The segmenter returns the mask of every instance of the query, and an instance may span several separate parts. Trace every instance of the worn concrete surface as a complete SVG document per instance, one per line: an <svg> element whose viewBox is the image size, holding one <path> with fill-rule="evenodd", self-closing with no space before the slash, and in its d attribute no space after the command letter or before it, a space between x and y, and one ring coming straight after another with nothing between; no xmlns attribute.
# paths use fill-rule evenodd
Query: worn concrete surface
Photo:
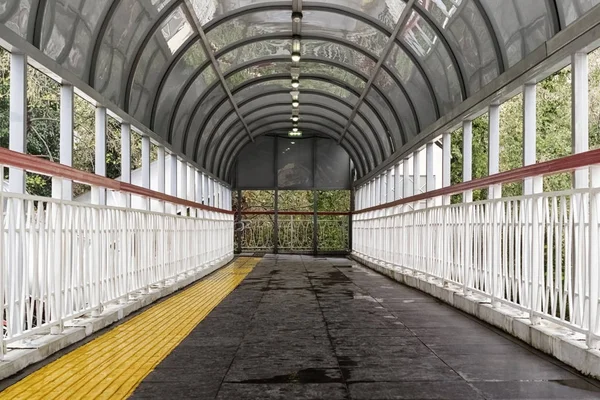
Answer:
<svg viewBox="0 0 600 400"><path fill-rule="evenodd" d="M262 399L600 399L600 383L583 377L559 362L417 290L406 287L355 263L342 259L321 259L303 256L271 256L264 259L236 290L225 299L138 387L132 398Z"/></svg>

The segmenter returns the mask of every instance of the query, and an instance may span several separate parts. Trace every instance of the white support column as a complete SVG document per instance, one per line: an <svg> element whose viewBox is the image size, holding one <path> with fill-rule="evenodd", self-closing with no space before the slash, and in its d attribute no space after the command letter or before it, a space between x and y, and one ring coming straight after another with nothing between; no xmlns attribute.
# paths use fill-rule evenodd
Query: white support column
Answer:
<svg viewBox="0 0 600 400"><path fill-rule="evenodd" d="M392 168L387 171L387 178L386 185L387 191L386 196L386 200L388 203L394 201L395 183L395 170L396 169Z"/></svg>
<svg viewBox="0 0 600 400"><path fill-rule="evenodd" d="M121 181L127 183L131 183L131 128L130 124L126 123L122 123L121 126ZM123 193L123 206L129 208L131 207L131 195L128 193Z"/></svg>
<svg viewBox="0 0 600 400"><path fill-rule="evenodd" d="M525 200L525 211L526 223L524 229L524 237L530 241L529 246L524 246L523 257L523 269L528 275L529 279L528 296L531 323L538 324L541 319L535 315L539 307L539 281L543 266L543 255L540 255L540 249L543 233L539 224L541 220L541 199ZM526 84L523 88L523 142L524 166L536 164L536 84ZM542 192L542 176L524 179L524 194L529 195Z"/></svg>
<svg viewBox="0 0 600 400"><path fill-rule="evenodd" d="M421 151L420 149L413 152L413 195L417 195L421 193L420 176L421 178ZM417 209L419 208L419 202L414 203L414 208Z"/></svg>
<svg viewBox="0 0 600 400"><path fill-rule="evenodd" d="M151 144L149 136L142 136L142 187L145 188L150 189L150 185L151 173L150 169L151 167L151 159L150 155L151 151ZM145 207L148 211L150 208L150 199L146 199L143 203L147 206Z"/></svg>
<svg viewBox="0 0 600 400"><path fill-rule="evenodd" d="M523 133L524 137L523 141L524 151L524 156L523 165L526 166L535 164L537 159L536 154L536 125L536 84L526 84L523 89ZM542 191L542 177L537 178L529 178L524 180L524 195L539 193Z"/></svg>
<svg viewBox="0 0 600 400"><path fill-rule="evenodd" d="M500 307L499 299L502 298L502 277L500 271L501 265L501 252L500 247L502 240L501 224L502 214L502 203L499 202L495 203L487 203L489 217L493 223L493 227L491 239L487 244L488 248L486 260L491 266L492 307ZM489 129L488 144L488 175L493 175L499 173L500 141L500 106L495 104L489 106L488 113L488 125ZM502 196L502 185L491 185L488 189L488 199L500 199Z"/></svg>
<svg viewBox="0 0 600 400"><path fill-rule="evenodd" d="M472 126L472 121L468 120L463 122L463 182L466 182L472 180L472 143L473 139ZM463 198L463 202L469 203L472 202L473 196L472 190L464 191Z"/></svg>
<svg viewBox="0 0 600 400"><path fill-rule="evenodd" d="M574 154L581 153L589 150L589 128L588 124L589 102L588 71L588 54L584 52L572 54L572 64L571 68L572 78L572 146ZM574 172L574 178L573 185L576 189L589 187L589 174L587 169L580 169Z"/></svg>
<svg viewBox="0 0 600 400"><path fill-rule="evenodd" d="M403 198L407 198L412 196L412 191L413 185L411 185L410 178L410 158L407 158L403 160Z"/></svg>
<svg viewBox="0 0 600 400"><path fill-rule="evenodd" d="M429 192L435 190L434 163L434 143L428 143L426 146L426 191Z"/></svg>
<svg viewBox="0 0 600 400"><path fill-rule="evenodd" d="M157 191L161 193L165 193L166 164L166 159L165 148L162 146L158 146L157 151L157 161L158 165L157 180ZM164 213L166 211L164 202L161 201L159 211Z"/></svg>
<svg viewBox="0 0 600 400"><path fill-rule="evenodd" d="M72 85L68 84L61 84L60 101L60 163L67 166L71 167L73 158L73 144L74 112L74 89ZM52 197L57 199L72 200L72 181L68 179L57 178L52 177Z"/></svg>
<svg viewBox="0 0 600 400"><path fill-rule="evenodd" d="M106 176L106 147L107 125L107 111L105 107L97 106L95 112L95 169L94 174L102 176ZM95 187L92 191L92 202L95 204L106 205L106 188L102 187Z"/></svg>
<svg viewBox="0 0 600 400"><path fill-rule="evenodd" d="M169 170L168 172L169 174L167 179L166 177L167 189L167 194L172 196L177 197L177 166L178 162L176 154L170 153L167 161ZM168 209L168 213L176 214L177 210L177 206L175 204L171 204L171 205Z"/></svg>
<svg viewBox="0 0 600 400"><path fill-rule="evenodd" d="M387 171L383 171L379 177L379 204L383 204L386 203L387 199L387 189L386 185L387 181Z"/></svg>
<svg viewBox="0 0 600 400"><path fill-rule="evenodd" d="M451 184L451 132L445 132L442 137L442 142L443 146L442 153L442 187L449 187ZM443 201L443 205L450 205L450 196L444 196Z"/></svg>
<svg viewBox="0 0 600 400"><path fill-rule="evenodd" d="M16 53L11 53L10 58L10 82L9 107L10 111L9 122L9 149L21 153L26 153L27 115L27 55ZM9 191L15 193L25 193L25 171L21 169L9 167Z"/></svg>
<svg viewBox="0 0 600 400"><path fill-rule="evenodd" d="M490 105L488 112L488 118L489 132L488 143L489 147L488 152L488 175L493 175L499 173L500 147L500 105ZM503 186L499 185L493 185L489 187L488 194L488 199L497 199L503 197L501 192Z"/></svg>
<svg viewBox="0 0 600 400"><path fill-rule="evenodd" d="M212 207L216 206L215 205L214 200L214 182L212 178L208 177L208 204Z"/></svg>
<svg viewBox="0 0 600 400"><path fill-rule="evenodd" d="M401 161L394 166L395 170L394 175L395 173L394 192L394 200L398 200L402 198L402 168L403 162Z"/></svg>
<svg viewBox="0 0 600 400"><path fill-rule="evenodd" d="M197 201L196 197L195 184L195 172L196 170L194 166L190 164L188 164L187 179L187 199L193 201Z"/></svg>

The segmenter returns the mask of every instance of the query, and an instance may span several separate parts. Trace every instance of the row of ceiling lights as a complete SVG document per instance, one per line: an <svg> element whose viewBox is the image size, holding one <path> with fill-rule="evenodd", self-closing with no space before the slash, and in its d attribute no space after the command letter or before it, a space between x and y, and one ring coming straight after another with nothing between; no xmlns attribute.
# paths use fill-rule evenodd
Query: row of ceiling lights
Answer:
<svg viewBox="0 0 600 400"><path fill-rule="evenodd" d="M292 13L292 22L294 35L292 39L291 70L291 84L292 90L290 93L292 97L292 130L287 134L291 137L299 137L303 135L299 128L299 123L300 119L299 110L300 102L299 104L300 70L301 48L300 32L301 28L302 13L297 11Z"/></svg>

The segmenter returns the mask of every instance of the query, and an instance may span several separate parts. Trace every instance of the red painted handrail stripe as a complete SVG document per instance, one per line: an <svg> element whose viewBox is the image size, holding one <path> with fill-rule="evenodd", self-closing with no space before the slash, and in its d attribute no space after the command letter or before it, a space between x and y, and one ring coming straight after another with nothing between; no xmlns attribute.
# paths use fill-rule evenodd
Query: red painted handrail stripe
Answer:
<svg viewBox="0 0 600 400"><path fill-rule="evenodd" d="M557 159L539 163L465 182L402 199L372 207L356 211L352 214L358 214L380 210L405 204L437 197L458 194L466 191L487 188L488 186L511 183L538 176L550 175L559 173L568 172L581 168L588 167L595 164L600 164L600 149L589 151L572 155Z"/></svg>
<svg viewBox="0 0 600 400"><path fill-rule="evenodd" d="M267 211L242 211L241 214L244 215L274 215L276 211L272 210ZM292 215L311 216L315 214L309 211L305 212L284 211L280 211L276 213L279 215ZM317 216L348 216L352 214L349 212L317 212Z"/></svg>
<svg viewBox="0 0 600 400"><path fill-rule="evenodd" d="M9 150L5 148L0 148L0 165L8 166L18 168L48 176L58 177L71 180L88 185L102 187L112 190L138 195L153 199L160 200L192 208L202 209L201 210L231 214L235 212L209 206L192 201L186 200L131 184L118 181L91 173L79 170L54 162L29 155Z"/></svg>

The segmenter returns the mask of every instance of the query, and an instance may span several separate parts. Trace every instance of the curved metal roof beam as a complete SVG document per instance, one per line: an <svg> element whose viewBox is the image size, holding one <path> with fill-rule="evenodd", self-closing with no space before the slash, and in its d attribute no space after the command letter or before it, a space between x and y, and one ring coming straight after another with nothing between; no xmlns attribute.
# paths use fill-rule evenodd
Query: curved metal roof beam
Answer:
<svg viewBox="0 0 600 400"><path fill-rule="evenodd" d="M152 93L149 103L152 104L152 108L150 116L150 127L154 126L158 106L159 94L161 93L168 78L178 62L189 49L200 40L201 40L199 34L194 34L181 46L173 56L168 64L163 68L163 72L160 73L161 78L157 87L154 93ZM131 100L127 100L128 104Z"/></svg>
<svg viewBox="0 0 600 400"><path fill-rule="evenodd" d="M121 0L113 0L110 6L106 9L104 14L99 17L101 22L97 28L97 33L92 37L93 48L88 58L87 58L84 70L84 78L90 87L94 87L93 85L95 77L95 73L98 62L97 63L100 50L106 31L113 16L120 4Z"/></svg>
<svg viewBox="0 0 600 400"><path fill-rule="evenodd" d="M244 144L249 143L248 138L238 134L241 140L236 143L232 148L232 152L228 155L221 158L215 161L212 166L214 171L219 171L219 176L224 176L226 175L223 170L223 166L227 166L236 158L239 151L240 144ZM255 138L280 130L284 130L286 122L269 122L254 129L256 133ZM314 125L318 129L305 129L304 132L319 133L327 136L334 140L341 134L330 127L320 122L314 122L306 125ZM341 145L351 157L356 166L356 162L360 160L360 159L356 153L353 158L347 146ZM277 127L270 127L273 125L277 125Z"/></svg>
<svg viewBox="0 0 600 400"><path fill-rule="evenodd" d="M334 140L337 138L336 133L338 134L341 132L331 127L329 124L334 122L336 122L328 118L322 117L325 121L313 121L305 125L319 125L321 130L315 130L316 133L326 134ZM358 143L348 143L348 148L343 146L348 153L352 156L354 162L362 162L361 166L370 168L371 165L366 157L361 158L360 155L365 155L358 150ZM220 160L228 160L232 153L232 150L235 149L240 142L238 139L227 151L223 152L223 156L218 160L213 157L207 165L211 165L214 169L219 161ZM284 114L280 114L281 118L277 120L268 122L258 126L256 129L259 130L271 125L277 125L283 127L276 130L282 130L288 122ZM329 129L333 134L328 134L328 132L323 132L322 129ZM340 126L339 124L335 124L336 126ZM238 138L242 135L237 135Z"/></svg>
<svg viewBox="0 0 600 400"><path fill-rule="evenodd" d="M503 73L509 68L508 61L506 53L506 49L501 45L498 39L499 35L497 29L482 5L480 0L472 0L483 20L490 35L498 63L499 75Z"/></svg>
<svg viewBox="0 0 600 400"><path fill-rule="evenodd" d="M267 62L289 62L289 56L281 56L273 57L271 56L253 60L249 62L241 64L228 72L225 76L226 78L242 70ZM215 83L213 83L196 102L193 108L189 119L185 129L182 144L186 146L188 139L190 129L195 115L206 98L215 88ZM404 127L391 102L387 96L378 87L372 87L382 98L391 112L400 131L401 140L402 138L406 144ZM368 79L363 74L347 66L328 59L314 58L305 58L303 60L332 65L340 68L362 80ZM200 133L193 148L197 148L199 139L204 132L204 128L218 107L221 106L226 98L222 97L218 104L217 108L212 108L205 118L200 129ZM386 122L384 125L386 132L382 132L386 138L388 132L392 132ZM371 104L370 107L377 116L378 113L375 107L365 99L365 104ZM345 87L338 84L338 86L350 91L350 87ZM353 91L356 96L360 98L360 92ZM329 81L333 82L333 78L327 78ZM385 122L384 118L379 119ZM393 135L390 135L393 141ZM399 148L396 144L395 148Z"/></svg>
<svg viewBox="0 0 600 400"><path fill-rule="evenodd" d="M462 101L468 98L470 94L466 85L464 67L457 57L457 53L460 53L448 40L443 32L444 28L440 27L436 21L430 17L428 11L424 9L420 2L416 1L413 8L416 13L420 15L423 19L432 29L443 45L450 58L457 75L462 96Z"/></svg>
<svg viewBox="0 0 600 400"><path fill-rule="evenodd" d="M328 116L316 113L304 112L303 115L313 116L319 118L321 118L336 126L343 129L343 126L337 121L333 119ZM281 123L288 122L289 118L289 112L279 112L271 115L268 117L277 117L277 121L271 121L271 123ZM358 154L362 154L358 149L358 142L353 138L354 143L349 143L358 158ZM212 157L205 159L205 165L214 164L216 152L212 152ZM256 119L247 123L250 125L259 121L260 119ZM240 122L236 121L231 127L232 128ZM317 121L309 121L314 123Z"/></svg>
<svg viewBox="0 0 600 400"><path fill-rule="evenodd" d="M239 8L212 20L203 26L206 33L221 24L237 17L250 13L274 10L286 10L291 9L289 1L257 4ZM362 13L357 13L346 7L334 5L313 4L304 2L303 9L314 9L346 15L366 23L377 29L389 37L393 32L379 21ZM436 120L441 116L439 109L439 100L433 85L420 60L413 51L397 38L395 38L395 44L399 46L411 60L423 78L435 107ZM169 141L171 143L171 133L174 124L173 120L185 94L194 81L210 63L206 61L191 75L183 86L175 102L175 106L170 116ZM327 35L309 34L303 34L303 38L336 42L364 54L366 50L351 42L338 38L334 40ZM258 36L252 38L244 39L234 42L215 53L215 58L219 58L228 52L247 44L262 40L268 40L270 37ZM385 69L391 76L397 78L391 70ZM160 93L156 97L156 102L160 97ZM410 96L406 100L410 102ZM157 108L155 103L153 109Z"/></svg>
<svg viewBox="0 0 600 400"><path fill-rule="evenodd" d="M330 99L338 102L351 110L352 106L351 104L330 94L330 93L313 90L306 90L305 88L304 93L318 96ZM263 94L256 95L246 100L242 103L240 103L240 107L241 107L252 102L272 95L287 94L288 90L284 89L280 89ZM377 154L372 146L372 141L368 137L364 137L369 146L372 152L374 161L378 162ZM226 137L221 137L218 142L216 147L217 151L221 148L222 143ZM374 130L369 120L367 119L361 114L361 119L362 117L364 121L374 132ZM383 153L379 156L383 157L380 159L385 159L386 156Z"/></svg>
<svg viewBox="0 0 600 400"><path fill-rule="evenodd" d="M273 74L251 80L234 91L236 93L246 88L256 84L273 80L289 79L288 74ZM306 79L323 80L350 91L351 93L356 94L353 88L342 86L343 82L333 81L329 77L318 75L303 75ZM372 136L377 142L381 156L382 161L385 157L385 152L378 133L369 122L369 127L371 130ZM207 143L209 142L224 120L232 113L231 109L226 115L222 117L218 124L214 127L209 136ZM352 104L332 95L330 98L337 100L342 104L352 108ZM194 149L196 149L194 156L197 160L199 158L198 149L200 138L197 138ZM319 92L303 90L303 93L320 95ZM370 138L364 134L366 133L359 130L364 136L367 143L371 142ZM220 103L216 105L218 110L225 102L222 98ZM375 114L380 121L384 128L385 125L379 114ZM273 91L262 93L265 96L273 94ZM289 89L284 89L279 93L289 93ZM360 116L363 120L368 121L361 112ZM264 96L252 97L252 101ZM245 100L240 106L247 104L249 102ZM206 148L202 157L203 159L206 154L207 148ZM209 115L206 116L207 120L211 118Z"/></svg>
<svg viewBox="0 0 600 400"><path fill-rule="evenodd" d="M243 115L245 119L258 112L269 108L284 107L286 108L286 114L289 118L289 103L270 103L254 109ZM208 161L211 160L211 156L214 156L215 152L209 153L206 151L210 146L214 137L210 137L206 144L201 160L203 165L208 165ZM376 154L371 142L365 134L357 124L353 123L354 129L363 136L375 161L377 162ZM335 114L346 120L348 116L337 110L332 107L320 104L312 106L322 110L326 110L330 113ZM231 132L236 125L240 122L235 120L225 128L224 132ZM320 114L303 112L302 115L311 115L330 119L326 114ZM359 143L353 133L350 136L354 142ZM249 120L248 124L250 125L258 120L255 119L253 120ZM216 148L220 148L222 140L220 140ZM276 113L268 115L280 115L283 113ZM220 126L226 120L221 120L219 124Z"/></svg>
<svg viewBox="0 0 600 400"><path fill-rule="evenodd" d="M39 49L41 49L41 38L43 26L44 16L47 3L47 0L37 0L37 6L32 5L30 9L30 13L28 22L27 35L26 40L32 44ZM15 1L14 5L18 7L19 1Z"/></svg>
<svg viewBox="0 0 600 400"><path fill-rule="evenodd" d="M183 0L174 0L163 8L162 8L154 22L147 28L143 35L143 39L137 45L133 53L134 56L130 63L123 68L126 71L125 92L120 94L120 100L123 110L129 113L129 106L132 87L137 67L142 56L149 42L158 29L168 16L172 13L182 4Z"/></svg>
<svg viewBox="0 0 600 400"><path fill-rule="evenodd" d="M235 165L235 162L239 154L251 142L248 141L244 142L239 142L236 147L234 151L235 153L235 157L231 158L225 163L221 163L219 166L219 176L223 176L225 181L230 182L231 175L232 169ZM361 164L356 164L356 163L352 156L344 146L342 146L353 162L354 166L357 170L358 175L362 176L364 172L363 172ZM310 130L306 130L311 134L314 133Z"/></svg>

